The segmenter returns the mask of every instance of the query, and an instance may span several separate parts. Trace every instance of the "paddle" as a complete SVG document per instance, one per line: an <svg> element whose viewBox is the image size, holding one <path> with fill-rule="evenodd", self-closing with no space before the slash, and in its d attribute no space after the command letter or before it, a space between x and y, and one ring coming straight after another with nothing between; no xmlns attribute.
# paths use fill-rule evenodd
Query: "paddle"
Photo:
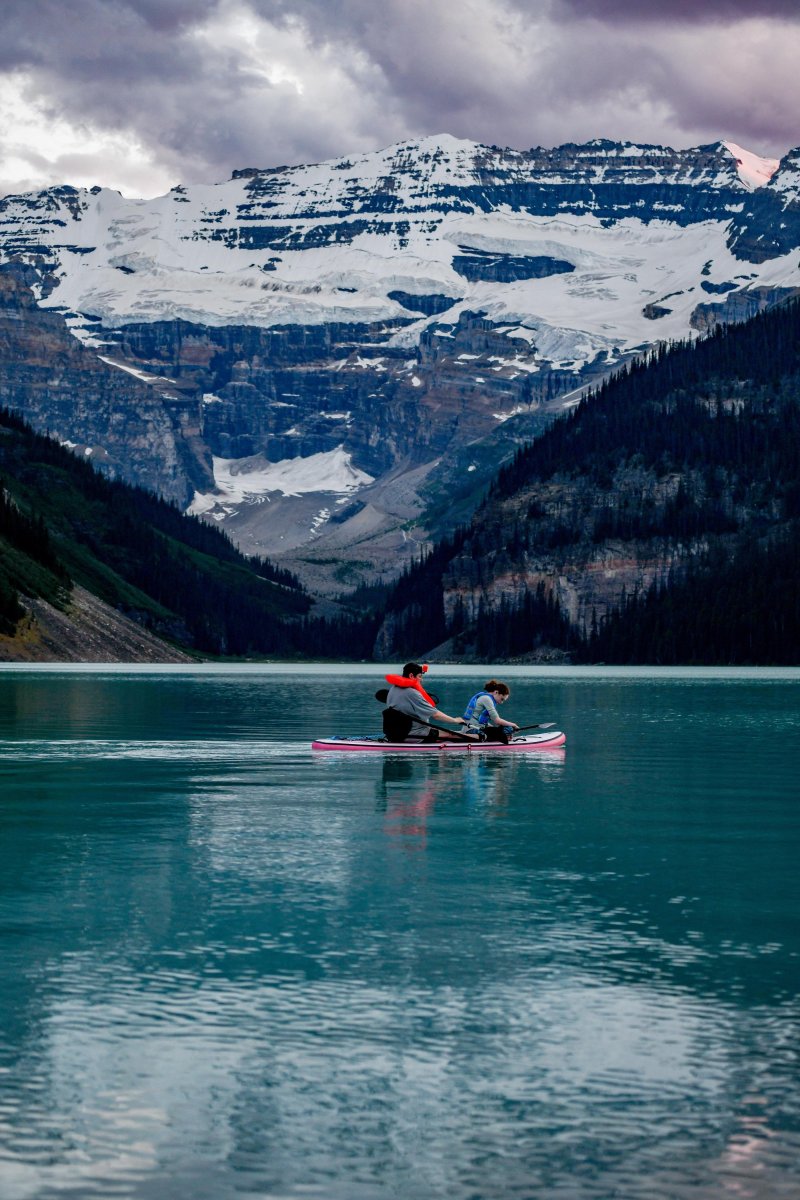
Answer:
<svg viewBox="0 0 800 1200"><path fill-rule="evenodd" d="M548 723L539 723L526 726L520 727L511 734L538 729L542 730L552 728L556 725L553 721ZM433 725L415 718L421 724L429 725L430 728L436 728L449 733L453 736L459 737L463 740L473 742L475 739L459 733L453 730L444 730L439 726ZM375 699L384 705L388 697L388 689L380 689L375 692ZM438 704L438 697L430 693L432 699Z"/></svg>
<svg viewBox="0 0 800 1200"><path fill-rule="evenodd" d="M431 728L447 734L449 738L454 738L474 744L478 740L473 736L471 737L467 735L450 728L446 728L443 726L435 725L430 722L425 721L418 717L412 719L417 723L425 725Z"/></svg>
<svg viewBox="0 0 800 1200"><path fill-rule="evenodd" d="M386 704L388 697L388 689L380 689L375 692L375 698L379 703ZM431 692L429 694L434 703L438 705L439 699L435 693Z"/></svg>
<svg viewBox="0 0 800 1200"><path fill-rule="evenodd" d="M420 723L447 733L451 737L459 738L464 741L468 741L474 743L476 740L474 736L471 737L451 729L445 729L441 726L435 725L421 720L415 717L414 720ZM549 723L540 723L522 727L515 730L509 730L509 734L512 738L516 733L537 729L543 730L555 727L554 721Z"/></svg>

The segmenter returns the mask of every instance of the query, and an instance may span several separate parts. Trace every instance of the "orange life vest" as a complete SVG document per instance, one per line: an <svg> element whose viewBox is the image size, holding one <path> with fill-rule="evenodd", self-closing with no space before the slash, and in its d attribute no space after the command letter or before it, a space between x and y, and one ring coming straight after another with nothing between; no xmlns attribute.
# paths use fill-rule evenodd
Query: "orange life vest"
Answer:
<svg viewBox="0 0 800 1200"><path fill-rule="evenodd" d="M390 685L402 688L412 688L418 691L421 696L433 707L436 707L433 700L422 687L418 679L413 679L400 675L385 675L386 680Z"/></svg>

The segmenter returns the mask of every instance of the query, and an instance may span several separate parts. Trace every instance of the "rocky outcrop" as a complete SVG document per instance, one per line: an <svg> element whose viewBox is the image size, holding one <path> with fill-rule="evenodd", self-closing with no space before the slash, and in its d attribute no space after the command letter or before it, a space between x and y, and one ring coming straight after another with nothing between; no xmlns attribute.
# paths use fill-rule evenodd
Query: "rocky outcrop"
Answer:
<svg viewBox="0 0 800 1200"><path fill-rule="evenodd" d="M20 622L14 637L0 636L0 661L27 662L191 663L196 660L157 637L84 589L76 586L72 593L69 606L62 611L41 598L23 598L27 614Z"/></svg>
<svg viewBox="0 0 800 1200"><path fill-rule="evenodd" d="M454 255L452 262L453 269L471 282L481 281L507 283L519 280L546 278L553 275L573 272L576 266L568 261L545 255L517 255L500 252L482 251L478 249L471 249L466 253Z"/></svg>
<svg viewBox="0 0 800 1200"><path fill-rule="evenodd" d="M448 572L445 593L445 612L450 619L458 608L471 621L476 620L480 604L497 611L504 600L512 607L520 603L527 592L534 592L542 584L546 596L554 597L562 612L576 629L585 634L619 606L626 596L644 595L653 584L668 577L671 571L678 571L704 547L704 543L686 544L678 550L664 545L614 541L594 547L580 546L561 553L526 554L517 560L502 561L502 555L484 566L483 578L478 585L469 560L456 560Z"/></svg>
<svg viewBox="0 0 800 1200"><path fill-rule="evenodd" d="M736 214L732 222L729 239L730 248L738 259L760 264L796 250L800 241L800 148L793 150L783 158L766 187L754 191L747 199L740 213Z"/></svg>
<svg viewBox="0 0 800 1200"><path fill-rule="evenodd" d="M800 288L753 287L729 292L724 301L714 303L708 302L698 305L693 312L690 321L691 327L701 333L708 333L719 326L744 321L776 305L800 295Z"/></svg>

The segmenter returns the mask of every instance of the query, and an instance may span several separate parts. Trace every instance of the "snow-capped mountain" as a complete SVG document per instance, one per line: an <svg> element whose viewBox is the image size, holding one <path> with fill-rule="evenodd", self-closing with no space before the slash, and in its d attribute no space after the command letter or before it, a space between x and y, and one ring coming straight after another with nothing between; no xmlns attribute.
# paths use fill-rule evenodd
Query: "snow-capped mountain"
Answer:
<svg viewBox="0 0 800 1200"><path fill-rule="evenodd" d="M234 324L264 326L397 320L421 309L403 302L436 295L438 309L450 300L448 316L477 307L533 332L545 327L587 331L592 342L603 348L653 340L641 308L649 301L674 300L664 331L684 332L694 307L713 286L785 283L792 266L774 244L800 189L797 156L779 162L758 158L729 143L683 151L602 142L517 153L441 136L360 157L280 170L245 170L221 185L178 188L152 201L129 200L108 189L56 189L0 202L0 235L4 252L42 255L52 266L57 282L43 304L97 317L107 326L176 319L207 325ZM747 201L754 188L762 189L776 217L775 229L756 229ZM739 247L744 241L765 241L756 273ZM598 284L614 284L611 308L596 305ZM790 254L800 238L800 212L795 212L787 247ZM414 344L426 318L404 333L404 344ZM573 361L585 361L587 346L582 338Z"/></svg>
<svg viewBox="0 0 800 1200"><path fill-rule="evenodd" d="M543 415L643 347L751 314L800 287L800 149L777 163L725 142L683 151L602 141L526 151L504 150L441 136L317 165L240 172L217 186L178 187L157 200L130 200L106 189L58 188L0 201L0 255L36 266L33 291L41 308L62 313L74 335L111 370L135 375L162 398L184 450L186 500L225 523L247 548L276 553L311 542L343 553L352 540L381 539L391 555L411 541L421 494L447 482L447 470L483 470L542 425ZM124 451L111 428L104 451L125 470ZM87 440L61 416L59 434L79 445Z"/></svg>

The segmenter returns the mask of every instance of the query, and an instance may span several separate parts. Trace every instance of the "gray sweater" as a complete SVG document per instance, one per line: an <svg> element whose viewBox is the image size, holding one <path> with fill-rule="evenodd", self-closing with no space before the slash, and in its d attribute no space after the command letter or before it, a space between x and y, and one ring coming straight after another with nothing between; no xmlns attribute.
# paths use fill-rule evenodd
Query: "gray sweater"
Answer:
<svg viewBox="0 0 800 1200"><path fill-rule="evenodd" d="M415 719L410 732L414 735L419 735L427 733L436 708L423 698L415 688L403 688L392 685L389 689L387 699L387 705ZM418 724L419 719L426 724Z"/></svg>

